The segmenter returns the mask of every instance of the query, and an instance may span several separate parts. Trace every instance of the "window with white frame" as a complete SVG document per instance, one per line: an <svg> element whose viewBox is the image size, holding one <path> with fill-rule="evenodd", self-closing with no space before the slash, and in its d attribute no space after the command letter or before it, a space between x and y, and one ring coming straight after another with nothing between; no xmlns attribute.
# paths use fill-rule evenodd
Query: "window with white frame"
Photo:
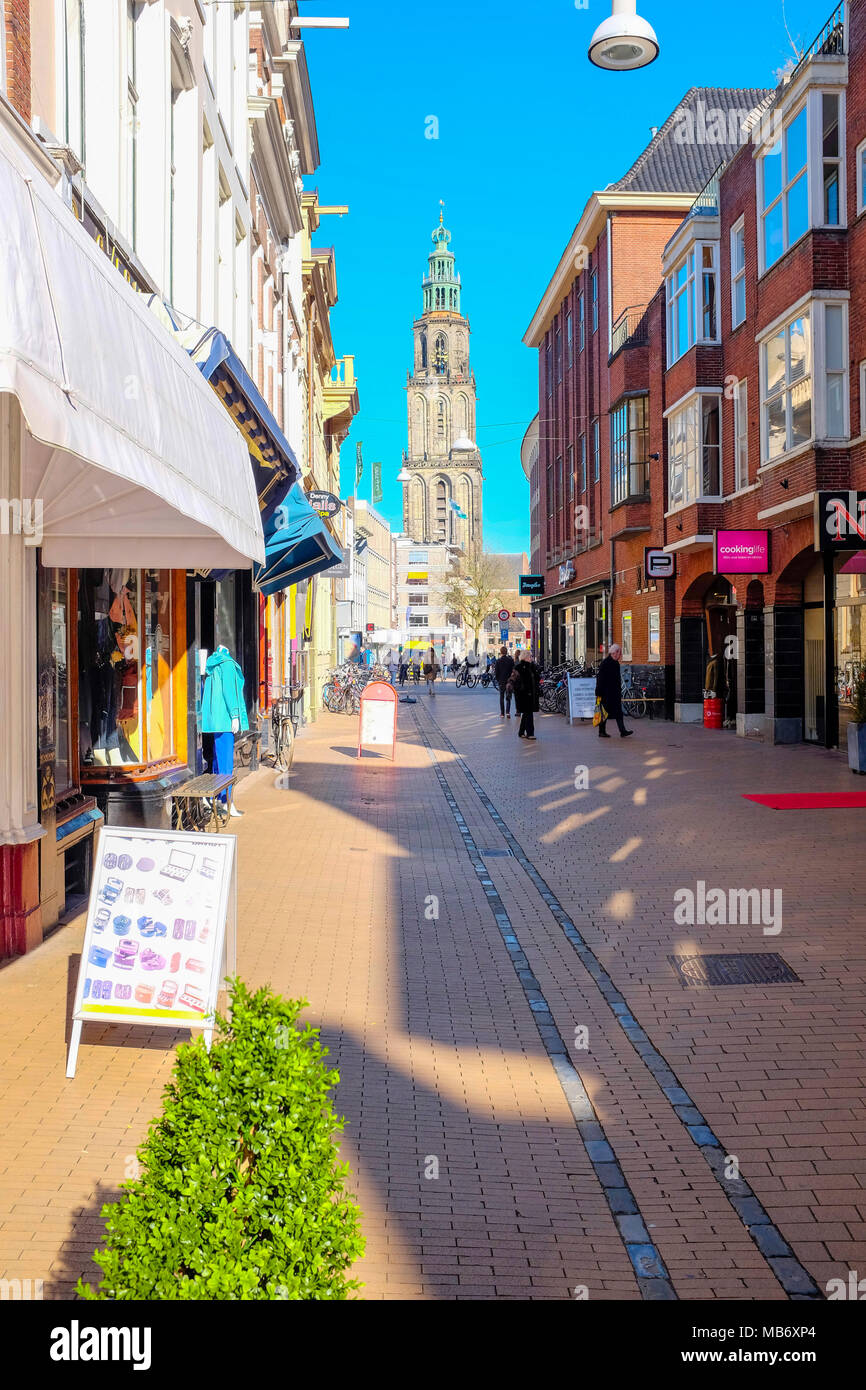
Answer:
<svg viewBox="0 0 866 1390"><path fill-rule="evenodd" d="M857 147L856 156L857 198L857 210L858 214L866 210L866 139Z"/></svg>
<svg viewBox="0 0 866 1390"><path fill-rule="evenodd" d="M811 227L844 225L844 97L840 92L811 90L803 106L786 122L779 139L757 160L759 219L759 246L762 271L768 269Z"/></svg>
<svg viewBox="0 0 866 1390"><path fill-rule="evenodd" d="M668 350L668 366L674 363L698 342L718 342L717 287L717 247L715 243L699 243L687 253L667 278Z"/></svg>
<svg viewBox="0 0 866 1390"><path fill-rule="evenodd" d="M593 333L597 332L599 319L598 316L599 311L598 304L598 270L593 270L591 277L591 296L592 330Z"/></svg>
<svg viewBox="0 0 866 1390"><path fill-rule="evenodd" d="M733 330L745 321L746 313L745 237L744 219L742 216L731 230L731 324Z"/></svg>
<svg viewBox="0 0 866 1390"><path fill-rule="evenodd" d="M126 121L126 167L125 172L126 194L126 224L125 231L134 250L136 242L138 164L138 106L139 96L137 84L137 24L139 16L139 5L136 0L127 0L126 49L127 74Z"/></svg>
<svg viewBox="0 0 866 1390"><path fill-rule="evenodd" d="M810 312L807 308L780 328L762 344L761 361L763 388L762 413L762 451L765 459L771 461L812 439L812 328Z"/></svg>
<svg viewBox="0 0 866 1390"><path fill-rule="evenodd" d="M848 351L847 306L843 303L825 303L823 305L824 330L823 337L824 354L823 367L824 380L822 437L829 439L844 439L848 437L847 411L848 395Z"/></svg>
<svg viewBox="0 0 866 1390"><path fill-rule="evenodd" d="M866 435L866 360L860 363L859 373L860 395L860 435Z"/></svg>
<svg viewBox="0 0 866 1390"><path fill-rule="evenodd" d="M702 394L693 397L681 408L668 417L669 492L668 505L671 510L702 500L718 498L720 494L721 400L719 395Z"/></svg>
<svg viewBox="0 0 866 1390"><path fill-rule="evenodd" d="M584 294L582 291L578 297L578 350L583 352L585 345L585 299Z"/></svg>
<svg viewBox="0 0 866 1390"><path fill-rule="evenodd" d="M735 384L734 392L734 490L738 491L748 485L748 381L744 379Z"/></svg>
<svg viewBox="0 0 866 1390"><path fill-rule="evenodd" d="M579 441L580 492L585 494L587 487L587 464L586 435L581 433Z"/></svg>
<svg viewBox="0 0 866 1390"><path fill-rule="evenodd" d="M600 422L597 417L593 422L593 480L597 483L600 479Z"/></svg>

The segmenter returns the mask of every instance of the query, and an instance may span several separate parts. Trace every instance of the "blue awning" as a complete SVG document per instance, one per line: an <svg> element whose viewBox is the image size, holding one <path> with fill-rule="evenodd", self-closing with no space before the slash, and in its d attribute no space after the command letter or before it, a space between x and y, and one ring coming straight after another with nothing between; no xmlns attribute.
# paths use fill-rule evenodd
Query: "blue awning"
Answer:
<svg viewBox="0 0 866 1390"><path fill-rule="evenodd" d="M300 485L295 484L264 525L265 543L265 563L254 567L254 586L264 595L273 594L342 562L343 554L331 537L321 517L312 509Z"/></svg>

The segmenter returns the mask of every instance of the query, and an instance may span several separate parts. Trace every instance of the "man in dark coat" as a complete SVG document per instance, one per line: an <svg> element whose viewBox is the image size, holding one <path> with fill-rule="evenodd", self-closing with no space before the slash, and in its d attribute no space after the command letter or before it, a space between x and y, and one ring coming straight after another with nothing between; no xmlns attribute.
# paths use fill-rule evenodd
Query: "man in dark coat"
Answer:
<svg viewBox="0 0 866 1390"><path fill-rule="evenodd" d="M507 718L511 719L511 703L512 695L511 691L506 689L509 678L513 672L515 663L512 657L508 654L507 647L503 645L494 667L494 675L500 694L500 717L505 718L507 712Z"/></svg>
<svg viewBox="0 0 866 1390"><path fill-rule="evenodd" d="M611 737L606 731L606 720L609 716L616 721L621 737L631 736L633 731L626 730L623 720L620 665L621 647L617 644L612 644L607 655L600 665L596 685L596 696L600 697L605 714L599 726L599 736L603 738Z"/></svg>
<svg viewBox="0 0 866 1390"><path fill-rule="evenodd" d="M534 723L534 714L539 708L540 676L539 667L532 661L528 652L522 652L520 661L512 673L508 683L513 687L516 710L522 715L517 736L535 742Z"/></svg>

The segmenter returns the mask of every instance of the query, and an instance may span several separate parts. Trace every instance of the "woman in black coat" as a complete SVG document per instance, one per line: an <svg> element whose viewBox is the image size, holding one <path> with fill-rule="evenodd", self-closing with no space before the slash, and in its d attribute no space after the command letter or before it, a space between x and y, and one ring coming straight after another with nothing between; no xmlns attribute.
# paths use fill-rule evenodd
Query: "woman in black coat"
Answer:
<svg viewBox="0 0 866 1390"><path fill-rule="evenodd" d="M528 653L524 651L507 684L513 686L516 711L522 715L517 735L535 742L534 723L534 714L539 708L540 675L539 668L531 659Z"/></svg>
<svg viewBox="0 0 866 1390"><path fill-rule="evenodd" d="M606 721L608 717L616 720L621 737L631 736L632 731L625 730L622 707L621 676L619 660L621 653L620 644L612 644L607 655L601 663L596 682L596 696L600 698L605 714L599 726L599 736L606 738L611 736L606 732Z"/></svg>

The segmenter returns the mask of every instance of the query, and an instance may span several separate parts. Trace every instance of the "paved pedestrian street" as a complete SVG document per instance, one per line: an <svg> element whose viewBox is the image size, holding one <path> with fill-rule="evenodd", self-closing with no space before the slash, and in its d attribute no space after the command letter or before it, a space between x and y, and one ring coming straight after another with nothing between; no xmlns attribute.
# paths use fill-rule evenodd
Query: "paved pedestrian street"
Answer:
<svg viewBox="0 0 866 1390"><path fill-rule="evenodd" d="M500 721L496 694L448 686L399 708L398 752L356 755L357 720L327 714L300 736L287 791L263 768L239 785L239 970L244 979L306 1000L341 1076L335 1106L347 1119L342 1148L362 1210L367 1254L355 1269L365 1299L807 1299L826 1296L827 1281L866 1268L866 1149L864 1145L864 930L854 911L862 868L861 811L777 812L741 798L747 792L852 789L845 758L808 747L774 748L719 732L643 720L632 740L600 743L591 727L542 715L535 744L518 741L515 721ZM75 1079L64 1079L68 1015L84 927L81 919L0 971L2 1135L0 1139L0 1275L43 1280L45 1297L69 1298L79 1275L97 1276L89 1257L101 1234L100 1207L134 1171L134 1154L160 1104L175 1045L187 1035L86 1026ZM706 985L688 965L684 977L670 958L702 954L780 955L796 980ZM714 888L768 890L763 901L781 908L754 921L676 921L689 888L698 907Z"/></svg>

